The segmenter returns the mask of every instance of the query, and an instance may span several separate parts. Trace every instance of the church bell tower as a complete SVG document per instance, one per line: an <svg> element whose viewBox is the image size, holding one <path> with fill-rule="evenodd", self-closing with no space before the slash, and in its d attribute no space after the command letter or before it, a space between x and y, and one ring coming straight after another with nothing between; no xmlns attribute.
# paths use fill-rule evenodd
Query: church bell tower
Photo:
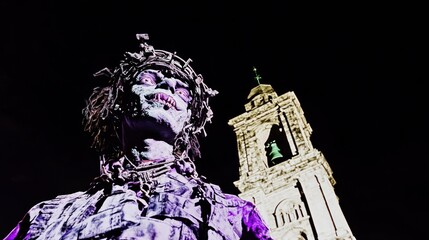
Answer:
<svg viewBox="0 0 429 240"><path fill-rule="evenodd" d="M260 77L254 68L258 85L250 91L244 113L229 120L228 124L233 127L237 140L238 154L240 166L239 171L240 179L234 182L235 186L240 190L239 196L254 203L271 230L272 236L275 240L322 240L355 239L341 209L333 187L335 183L332 171L323 154L312 145L310 138L312 130L304 115L303 111L295 94L291 91L278 96L270 84L259 84Z"/></svg>

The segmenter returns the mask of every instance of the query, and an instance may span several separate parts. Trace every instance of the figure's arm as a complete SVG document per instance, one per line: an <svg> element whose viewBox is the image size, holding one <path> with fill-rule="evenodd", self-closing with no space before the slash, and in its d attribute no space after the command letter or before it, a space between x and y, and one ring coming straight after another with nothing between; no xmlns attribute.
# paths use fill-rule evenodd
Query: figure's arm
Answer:
<svg viewBox="0 0 429 240"><path fill-rule="evenodd" d="M271 238L269 228L267 225L256 208L252 203L248 202L245 207L245 214L243 214L243 234L241 239L252 240L260 239L265 240L272 240L272 236Z"/></svg>
<svg viewBox="0 0 429 240"><path fill-rule="evenodd" d="M17 240L22 239L26 236L25 235L29 228L29 214L27 213L24 217L17 225L4 239L5 240Z"/></svg>
<svg viewBox="0 0 429 240"><path fill-rule="evenodd" d="M20 228L20 223L3 239L6 240L10 240L19 239L17 238Z"/></svg>

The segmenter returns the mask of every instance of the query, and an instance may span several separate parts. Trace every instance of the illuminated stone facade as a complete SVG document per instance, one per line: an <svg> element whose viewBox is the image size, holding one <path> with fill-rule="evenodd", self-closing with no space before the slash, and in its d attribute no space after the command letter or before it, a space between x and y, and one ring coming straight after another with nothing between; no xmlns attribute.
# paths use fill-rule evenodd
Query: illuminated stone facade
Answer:
<svg viewBox="0 0 429 240"><path fill-rule="evenodd" d="M244 105L246 112L232 119L228 123L233 127L236 134L240 167L239 171L240 179L234 183L240 191L240 197L255 203L261 214L271 229L273 238L277 240L283 239L292 240L314 240L355 239L348 225L340 206L333 187L335 183L330 166L321 152L312 146L310 139L312 130L305 118L304 113L294 92L287 92L279 97L270 84L260 84L253 88L248 96L248 103Z"/></svg>

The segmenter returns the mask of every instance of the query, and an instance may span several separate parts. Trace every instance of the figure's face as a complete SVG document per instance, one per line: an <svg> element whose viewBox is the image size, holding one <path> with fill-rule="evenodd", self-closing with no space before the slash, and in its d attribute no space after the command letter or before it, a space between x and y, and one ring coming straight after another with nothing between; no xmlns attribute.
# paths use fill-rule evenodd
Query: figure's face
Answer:
<svg viewBox="0 0 429 240"><path fill-rule="evenodd" d="M139 73L136 78L136 83L131 86L131 91L138 96L140 102L142 117L148 117L155 120L162 126L170 128L176 135L181 132L186 122L189 120L191 113L188 107L192 99L189 89L189 86L185 82L175 78L166 76L160 70L154 70L148 69Z"/></svg>

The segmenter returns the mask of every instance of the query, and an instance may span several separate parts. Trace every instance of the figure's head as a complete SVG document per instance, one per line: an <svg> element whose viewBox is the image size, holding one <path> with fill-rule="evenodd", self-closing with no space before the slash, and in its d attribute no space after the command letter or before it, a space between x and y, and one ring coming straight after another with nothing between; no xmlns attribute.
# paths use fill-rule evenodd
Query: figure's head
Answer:
<svg viewBox="0 0 429 240"><path fill-rule="evenodd" d="M212 112L208 104L209 98L218 93L206 86L201 75L195 73L190 65L191 59L185 61L174 53L162 50L158 50L147 44L148 36L144 34L138 34L137 38L141 41L139 52L132 53L127 52L124 58L117 67L112 70L105 68L94 75L99 76L107 76L106 86L95 88L84 111L84 118L85 130L89 132L93 138L93 147L108 158L121 157L124 153L124 147L128 144L135 144L139 139L139 135L165 141L173 145L175 155L179 158L189 158L193 160L200 155L197 136L201 133L205 134L204 127L206 122L211 122Z"/></svg>

